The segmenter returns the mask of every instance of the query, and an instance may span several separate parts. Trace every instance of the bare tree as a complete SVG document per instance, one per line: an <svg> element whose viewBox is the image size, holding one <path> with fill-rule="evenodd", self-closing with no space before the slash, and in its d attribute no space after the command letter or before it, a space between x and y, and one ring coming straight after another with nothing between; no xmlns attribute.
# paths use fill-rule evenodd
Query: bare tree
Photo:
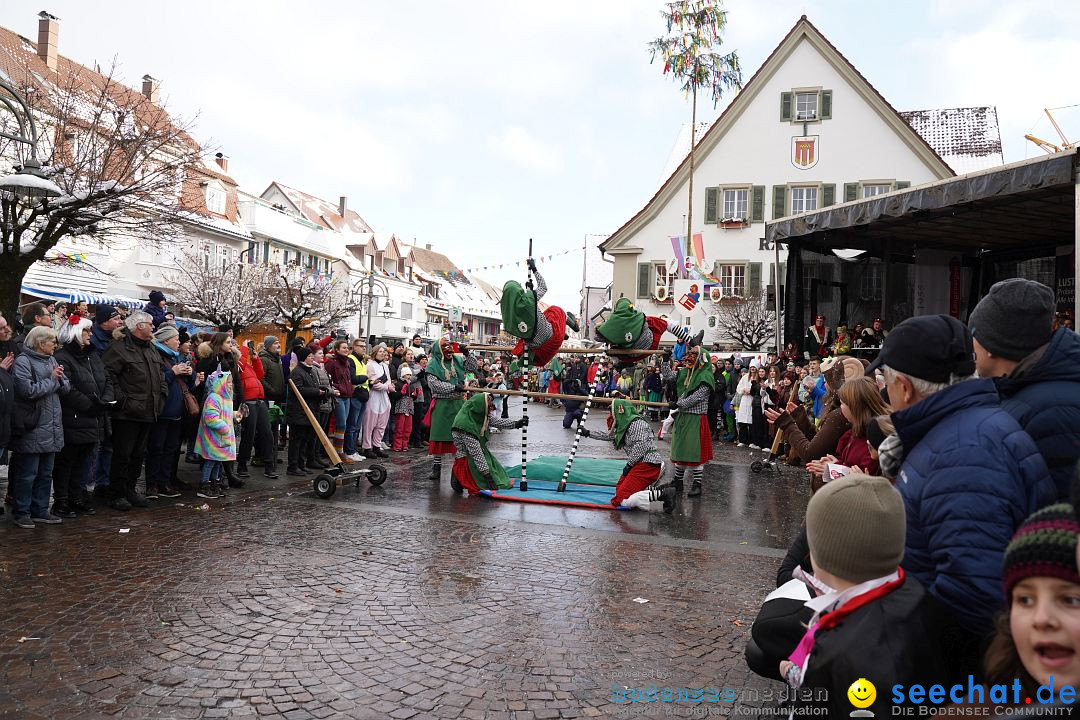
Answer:
<svg viewBox="0 0 1080 720"><path fill-rule="evenodd" d="M0 144L0 159L23 171L10 180L22 186L19 190L60 190L60 197L27 197L33 192L0 191L0 309L11 312L18 306L22 280L28 269L65 238L91 236L106 250L138 244L168 242L177 238L186 210L182 201L184 181L201 162L202 150L187 132L187 127L149 99L118 81L113 68L106 76L70 63L49 80L31 70L28 59L25 66L9 74L16 79L4 89L6 110L0 116L0 129L7 137ZM36 157L33 145L13 138L29 134L27 111L36 121ZM27 174L40 162L40 171Z"/></svg>
<svg viewBox="0 0 1080 720"><path fill-rule="evenodd" d="M260 264L230 263L224 265L189 249L180 253L170 279L175 288L173 297L188 313L215 325L226 325L238 332L251 325L269 321L277 310L272 299L277 278L276 269Z"/></svg>
<svg viewBox="0 0 1080 720"><path fill-rule="evenodd" d="M269 298L277 314L273 322L287 333L287 346L291 344L299 332L327 330L332 328L350 315L360 310L360 302L349 293L347 283L340 282L338 278L321 275L304 268L289 266L276 274L276 282Z"/></svg>
<svg viewBox="0 0 1080 720"><path fill-rule="evenodd" d="M769 308L766 294L760 291L743 298L725 298L717 305L716 314L721 337L738 345L743 351L758 351L775 333L775 311Z"/></svg>

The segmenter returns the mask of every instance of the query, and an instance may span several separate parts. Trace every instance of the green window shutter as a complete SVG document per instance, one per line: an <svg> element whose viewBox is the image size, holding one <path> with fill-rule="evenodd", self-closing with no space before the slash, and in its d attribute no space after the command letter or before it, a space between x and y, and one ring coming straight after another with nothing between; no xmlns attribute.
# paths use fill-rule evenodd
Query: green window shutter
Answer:
<svg viewBox="0 0 1080 720"><path fill-rule="evenodd" d="M783 92L781 95L781 121L791 121L793 114L793 93L789 92Z"/></svg>
<svg viewBox="0 0 1080 720"><path fill-rule="evenodd" d="M822 189L822 207L835 205L835 191L836 187L835 184L823 184Z"/></svg>
<svg viewBox="0 0 1080 720"><path fill-rule="evenodd" d="M753 294L761 291L762 273L762 263L758 262L759 263L749 263L748 284L747 289L749 293Z"/></svg>
<svg viewBox="0 0 1080 720"><path fill-rule="evenodd" d="M719 188L715 187L706 187L705 212L705 223L716 223L718 219L717 215L717 211Z"/></svg>
<svg viewBox="0 0 1080 720"><path fill-rule="evenodd" d="M650 290L651 282L651 263L637 263L637 298L648 298L651 294Z"/></svg>
<svg viewBox="0 0 1080 720"><path fill-rule="evenodd" d="M773 199L772 218L776 219L784 217L786 213L786 209L787 185L779 185L773 187Z"/></svg>
<svg viewBox="0 0 1080 720"><path fill-rule="evenodd" d="M832 105L832 90L821 90L819 99L820 119L831 119Z"/></svg>
<svg viewBox="0 0 1080 720"><path fill-rule="evenodd" d="M858 197L858 193L859 183L844 183L844 202L848 202L856 200Z"/></svg>
<svg viewBox="0 0 1080 720"><path fill-rule="evenodd" d="M764 222L764 206L765 186L752 186L752 222Z"/></svg>
<svg viewBox="0 0 1080 720"><path fill-rule="evenodd" d="M895 189L902 189L910 187L911 184L910 181L897 181L895 184Z"/></svg>

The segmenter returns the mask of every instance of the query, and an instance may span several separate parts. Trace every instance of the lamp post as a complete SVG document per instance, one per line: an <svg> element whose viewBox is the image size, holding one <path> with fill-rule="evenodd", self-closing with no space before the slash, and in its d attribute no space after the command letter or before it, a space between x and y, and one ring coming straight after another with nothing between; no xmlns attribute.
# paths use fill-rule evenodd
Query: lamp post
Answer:
<svg viewBox="0 0 1080 720"><path fill-rule="evenodd" d="M19 127L18 135L0 131L0 137L29 146L29 157L25 159L15 174L0 177L0 188L7 189L20 198L31 200L62 196L63 192L57 185L47 178L42 170L42 164L38 157L38 134L32 112L24 96L6 81L0 79L0 102L14 117Z"/></svg>
<svg viewBox="0 0 1080 720"><path fill-rule="evenodd" d="M366 327L368 338L372 335L371 328L372 316L374 301L377 298L385 298L386 302L380 313L388 320L393 314L393 307L389 295L389 291L385 284L380 281L376 281L374 277L374 273L369 273L367 277L357 282L353 288L354 292L360 288L361 306L364 302L364 294L362 286L366 285L367 292L366 293L367 310L366 315ZM374 291L376 284L385 295L375 295Z"/></svg>

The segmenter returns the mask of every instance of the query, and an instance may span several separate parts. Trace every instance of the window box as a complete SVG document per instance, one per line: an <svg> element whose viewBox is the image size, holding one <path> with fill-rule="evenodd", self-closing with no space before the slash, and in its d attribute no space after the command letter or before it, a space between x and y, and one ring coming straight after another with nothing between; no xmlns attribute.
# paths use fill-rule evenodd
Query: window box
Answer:
<svg viewBox="0 0 1080 720"><path fill-rule="evenodd" d="M729 218L722 218L719 223L721 228L728 229L735 229L747 227L748 223L746 218L738 217L733 217Z"/></svg>

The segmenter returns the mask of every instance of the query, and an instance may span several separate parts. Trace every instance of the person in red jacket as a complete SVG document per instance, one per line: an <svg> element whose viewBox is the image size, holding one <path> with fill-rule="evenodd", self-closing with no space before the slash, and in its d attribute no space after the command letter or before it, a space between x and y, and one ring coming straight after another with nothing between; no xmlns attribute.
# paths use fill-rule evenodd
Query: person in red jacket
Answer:
<svg viewBox="0 0 1080 720"><path fill-rule="evenodd" d="M269 421L269 412L262 384L264 373L262 361L248 344L241 347L240 358L238 366L246 411L246 417L242 424L240 442L237 457L237 475L242 478L250 477L248 466L254 446L257 450L266 479L275 479L279 477L276 472L276 457L273 436Z"/></svg>
<svg viewBox="0 0 1080 720"><path fill-rule="evenodd" d="M355 391L355 386L359 381L354 364L349 358L351 347L346 339L338 339L332 341L330 350L325 358L323 366L328 375L332 385L336 391L333 414L335 423L332 439L339 454L343 454L345 436L351 399ZM360 455L344 457L353 462L359 461Z"/></svg>

